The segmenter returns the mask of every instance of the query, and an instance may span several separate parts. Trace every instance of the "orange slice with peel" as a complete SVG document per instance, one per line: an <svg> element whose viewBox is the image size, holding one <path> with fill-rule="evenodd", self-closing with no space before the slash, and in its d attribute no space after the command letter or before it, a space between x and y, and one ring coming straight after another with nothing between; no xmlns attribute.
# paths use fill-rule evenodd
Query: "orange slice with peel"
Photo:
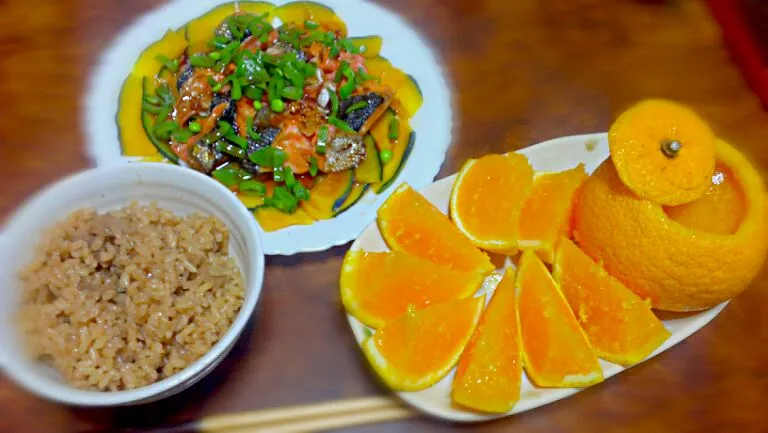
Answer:
<svg viewBox="0 0 768 433"><path fill-rule="evenodd" d="M533 383L541 387L584 387L603 381L603 374L597 358L565 299L556 286L548 270L536 254L530 251L524 251L521 257L516 282L518 312L525 369Z"/></svg>
<svg viewBox="0 0 768 433"><path fill-rule="evenodd" d="M520 391L522 371L522 362L520 348L520 337L515 294L515 273L513 268L508 268L504 276L496 288L488 305L479 322L469 343L459 361L452 387L451 394L453 401L467 407L487 412L502 413L510 411L520 398Z"/></svg>
<svg viewBox="0 0 768 433"><path fill-rule="evenodd" d="M611 158L622 181L628 188L640 197L664 205L677 205L692 201L702 196L708 188L715 165L715 136L706 123L695 112L684 106L667 100L651 99L636 104L620 115L609 129L609 146Z"/></svg>
<svg viewBox="0 0 768 433"><path fill-rule="evenodd" d="M670 333L643 300L606 272L570 240L562 239L559 245L554 266L554 278L598 356L609 361L625 365L632 365L646 358L669 337Z"/></svg>
<svg viewBox="0 0 768 433"><path fill-rule="evenodd" d="M379 209L377 213L377 222L383 238L392 250L406 252L458 271L484 273L489 273L495 269L488 256L474 246L471 241L452 224L448 217L407 184L402 183L392 194Z"/></svg>
<svg viewBox="0 0 768 433"><path fill-rule="evenodd" d="M578 166L561 172L551 173L544 173L535 177L532 190L525 202L521 211L518 244L521 249L531 249L537 253L541 259L547 263L553 263L557 243L563 236L570 237L572 217L572 211L578 189L587 176L582 163Z"/></svg>
<svg viewBox="0 0 768 433"><path fill-rule="evenodd" d="M415 391L427 388L438 382L455 366L479 319L485 303L485 296L448 301L419 310L412 309L400 316L388 322L362 343L363 351L370 363L381 378L391 389L398 391Z"/></svg>
<svg viewBox="0 0 768 433"><path fill-rule="evenodd" d="M533 171L526 157L517 153L511 153L506 155L494 154L468 160L457 175L450 198L450 215L457 228L473 242L477 247L494 252L513 253L517 250L518 224L523 203L533 183Z"/></svg>
<svg viewBox="0 0 768 433"><path fill-rule="evenodd" d="M433 263L427 260L401 252L369 252L349 250L346 255L342 267L340 282L342 302L348 312L369 327L378 328L388 321L407 312L409 307L419 309L450 300L472 296L483 281L483 275L476 273L456 271Z"/></svg>
<svg viewBox="0 0 768 433"><path fill-rule="evenodd" d="M687 226L669 217L662 206L647 200L640 199L623 184L610 160L603 163L587 180L581 190L574 212L574 238L583 251L603 266L606 271L644 299L650 299L653 308L671 311L694 311L712 307L741 293L760 272L768 250L768 232L765 187L760 174L743 155L725 142L718 140L718 161L734 175L725 178L725 184L731 181L744 197L744 210L734 234L720 234ZM717 200L710 202L705 198L696 214L703 215L723 212Z"/></svg>

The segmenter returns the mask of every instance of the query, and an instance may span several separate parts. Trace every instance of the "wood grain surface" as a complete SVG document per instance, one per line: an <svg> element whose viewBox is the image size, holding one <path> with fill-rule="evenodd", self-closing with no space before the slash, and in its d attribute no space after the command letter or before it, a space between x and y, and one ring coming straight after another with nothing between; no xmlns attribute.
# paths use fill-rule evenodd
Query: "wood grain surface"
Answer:
<svg viewBox="0 0 768 433"><path fill-rule="evenodd" d="M764 171L768 166L768 118L731 61L705 3L697 0L642 1L638 0L376 0L405 17L428 38L439 53L453 89L455 125L453 142L439 177L455 172L467 158L518 148L563 135L605 131L614 117L631 103L647 97L672 98L691 105L708 120L717 134L738 146ZM156 428L213 414L384 393L361 357L342 314L336 283L345 246L320 253L268 258L263 297L256 316L230 356L202 382L176 397L142 407L110 410L71 409L38 399L0 376L0 432L58 432ZM750 289L733 301L710 325L664 354L571 398L505 420L464 429L537 432L673 432L766 431L768 389L768 273L765 268ZM81 130L81 102L89 71L114 36L134 19L161 2L154 0L1 0L0 5L0 141L0 219L8 215L26 196L62 176L88 166ZM452 426L424 418L402 422L368 426L358 431L443 431Z"/></svg>

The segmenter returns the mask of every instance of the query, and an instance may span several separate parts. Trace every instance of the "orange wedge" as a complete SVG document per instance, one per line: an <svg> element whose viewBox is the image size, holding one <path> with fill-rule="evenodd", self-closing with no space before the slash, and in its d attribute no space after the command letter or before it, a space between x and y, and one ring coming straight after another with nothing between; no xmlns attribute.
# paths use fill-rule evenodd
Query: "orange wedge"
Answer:
<svg viewBox="0 0 768 433"><path fill-rule="evenodd" d="M583 163L576 167L561 172L541 174L535 178L532 191L526 200L521 212L518 244L521 249L531 249L537 253L541 259L547 263L553 263L557 240L564 236L570 238L571 224L571 218L575 196L580 186L586 178L586 174Z"/></svg>
<svg viewBox="0 0 768 433"><path fill-rule="evenodd" d="M492 272L494 268L488 256L474 246L451 222L448 217L408 185L404 183L398 187L379 209L377 221L382 236L392 250L406 252L458 271L484 273Z"/></svg>
<svg viewBox="0 0 768 433"><path fill-rule="evenodd" d="M609 275L570 240L562 239L559 246L554 267L554 277L598 356L609 361L625 365L634 364L644 359L666 340L670 334L644 301L617 280Z"/></svg>
<svg viewBox="0 0 768 433"><path fill-rule="evenodd" d="M535 253L528 251L524 251L520 260L516 283L518 310L520 325L524 364L529 377L537 385L543 387L585 387L602 381L603 375L597 358L563 296L558 289L548 270Z"/></svg>
<svg viewBox="0 0 768 433"><path fill-rule="evenodd" d="M477 298L468 298L448 301L419 310L412 309L404 314L388 322L362 343L363 351L372 366L386 384L395 391L414 391L424 389L438 382L455 366L479 319L485 303L485 295Z"/></svg>
<svg viewBox="0 0 768 433"><path fill-rule="evenodd" d="M401 252L367 252L349 250L345 256L340 277L341 297L347 311L369 327L376 328L383 326L385 322L405 313L409 307L419 309L448 300L469 297L478 289L484 277L478 273L460 272L435 264L427 260Z"/></svg>
<svg viewBox="0 0 768 433"><path fill-rule="evenodd" d="M497 287L468 345L460 359L453 382L451 395L454 401L464 406L487 412L503 413L511 410L519 399L522 373L522 363L520 350L519 331L515 294L515 274L513 268L508 268L503 278Z"/></svg>
<svg viewBox="0 0 768 433"><path fill-rule="evenodd" d="M515 152L505 155L493 154L467 161L458 174L452 190L450 201L450 215L456 226L463 233L478 247L491 251L511 254L517 250L520 213L525 199L533 182L533 171L526 157Z"/></svg>

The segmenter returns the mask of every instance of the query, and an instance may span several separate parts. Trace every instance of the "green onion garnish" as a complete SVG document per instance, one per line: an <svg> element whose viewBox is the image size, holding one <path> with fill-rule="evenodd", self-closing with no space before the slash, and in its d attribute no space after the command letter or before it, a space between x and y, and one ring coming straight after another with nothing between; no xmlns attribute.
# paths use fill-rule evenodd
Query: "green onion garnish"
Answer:
<svg viewBox="0 0 768 433"><path fill-rule="evenodd" d="M177 72L179 68L179 63L177 59L171 59L161 54L157 54L154 58L163 64L163 66L167 68L173 72Z"/></svg>
<svg viewBox="0 0 768 433"><path fill-rule="evenodd" d="M398 118L394 117L390 120L388 138L391 140L395 140L398 138L399 134L399 122Z"/></svg>
<svg viewBox="0 0 768 433"><path fill-rule="evenodd" d="M213 48L221 49L227 46L228 42L229 44L231 40L223 36L215 36L211 41L211 46L215 47Z"/></svg>
<svg viewBox="0 0 768 433"><path fill-rule="evenodd" d="M251 193L255 193L259 195L265 195L267 191L265 184L259 181L253 180L247 180L240 183L239 188L241 192Z"/></svg>
<svg viewBox="0 0 768 433"><path fill-rule="evenodd" d="M303 96L303 88L290 86L284 88L281 92L281 96L288 99L295 100L300 100Z"/></svg>
<svg viewBox="0 0 768 433"><path fill-rule="evenodd" d="M264 107L263 106L262 102L258 100L254 100L253 105L253 106L256 110L260 110Z"/></svg>
<svg viewBox="0 0 768 433"><path fill-rule="evenodd" d="M310 193L308 189L301 184L300 182L296 182L292 188L293 195L299 200L307 201L310 197Z"/></svg>
<svg viewBox="0 0 768 433"><path fill-rule="evenodd" d="M178 128L178 124L174 121L158 121L155 125L152 132L157 137L163 139L168 139Z"/></svg>
<svg viewBox="0 0 768 433"><path fill-rule="evenodd" d="M331 103L331 115L334 116L338 113L339 105L339 100L335 90L329 89L328 90Z"/></svg>
<svg viewBox="0 0 768 433"><path fill-rule="evenodd" d="M273 173L273 180L278 183L283 182L284 176L284 168L282 167L275 167Z"/></svg>
<svg viewBox="0 0 768 433"><path fill-rule="evenodd" d="M368 103L365 101L359 101L355 103L350 105L345 111L346 114L348 114L359 109L364 108L368 106Z"/></svg>
<svg viewBox="0 0 768 433"><path fill-rule="evenodd" d="M322 125L319 129L318 133L318 137L315 151L320 155L325 154L327 143L329 139L329 129L327 125Z"/></svg>
<svg viewBox="0 0 768 433"><path fill-rule="evenodd" d="M144 97L144 101L150 104L155 105L159 104L160 103L160 99L156 96L150 95L148 95Z"/></svg>
<svg viewBox="0 0 768 433"><path fill-rule="evenodd" d="M339 91L339 95L340 99L344 100L350 97L353 92L355 88L355 80L353 79L349 79L345 84L340 87Z"/></svg>
<svg viewBox="0 0 768 433"><path fill-rule="evenodd" d="M215 60L220 60L221 58L221 53L217 52L213 52L209 54L210 58L211 58Z"/></svg>
<svg viewBox="0 0 768 433"><path fill-rule="evenodd" d="M210 57L210 56L202 54L197 54L189 57L189 62L192 66L203 67L209 68L215 66L215 60Z"/></svg>
<svg viewBox="0 0 768 433"><path fill-rule="evenodd" d="M169 87L165 84L163 84L156 88L155 91L156 95L160 97L165 104L173 105L175 101Z"/></svg>
<svg viewBox="0 0 768 433"><path fill-rule="evenodd" d="M318 23L315 22L311 20L305 20L304 22L304 26L306 29L313 30L317 29L319 27Z"/></svg>
<svg viewBox="0 0 768 433"><path fill-rule="evenodd" d="M294 174L290 168L288 167L283 167L282 169L284 177L284 183L290 188L292 188L296 183L297 182Z"/></svg>
<svg viewBox="0 0 768 433"><path fill-rule="evenodd" d="M227 187L232 186L239 182L239 170L232 166L225 166L213 171L212 176L218 180Z"/></svg>
<svg viewBox="0 0 768 433"><path fill-rule="evenodd" d="M200 132L202 128L199 122L193 121L189 123L188 128L191 132L196 133Z"/></svg>
<svg viewBox="0 0 768 433"><path fill-rule="evenodd" d="M233 133L231 133L226 135L225 134L225 138L230 141L236 144L242 148L247 150L248 144L247 140L240 136Z"/></svg>
<svg viewBox="0 0 768 433"><path fill-rule="evenodd" d="M246 151L241 148L228 143L224 141L220 141L216 143L216 149L222 152L230 155L235 157L239 159L243 159L245 157Z"/></svg>
<svg viewBox="0 0 768 433"><path fill-rule="evenodd" d="M177 142L185 142L189 140L194 134L188 130L184 128L183 128L176 130L171 136L172 140L176 141Z"/></svg>
<svg viewBox="0 0 768 433"><path fill-rule="evenodd" d="M345 131L350 132L356 132L355 130L350 127L347 123L340 119L334 116L330 116L328 119L328 122L333 125Z"/></svg>
<svg viewBox="0 0 768 433"><path fill-rule="evenodd" d="M285 151L281 149L275 148L274 147L273 156L273 166L276 167L282 167L285 162L287 158L287 155Z"/></svg>
<svg viewBox="0 0 768 433"><path fill-rule="evenodd" d="M309 160L310 164L309 172L312 177L316 176L318 172L318 163L317 159L313 156L310 156Z"/></svg>
<svg viewBox="0 0 768 433"><path fill-rule="evenodd" d="M245 96L254 101L254 108L256 102L261 100L263 94L263 90L253 85L245 86L244 92ZM256 108L259 109L261 108Z"/></svg>
<svg viewBox="0 0 768 433"><path fill-rule="evenodd" d="M146 112L154 114L158 114L162 108L163 107L156 106L151 104L147 102L142 102L142 110Z"/></svg>
<svg viewBox="0 0 768 433"><path fill-rule="evenodd" d="M259 149L249 154L248 157L250 161L260 166L260 167L271 168L274 166L274 162L275 148L270 146Z"/></svg>
<svg viewBox="0 0 768 433"><path fill-rule="evenodd" d="M229 134L233 131L232 125L229 122L225 121L220 121L218 122L219 126L218 130L222 136L225 136Z"/></svg>
<svg viewBox="0 0 768 433"><path fill-rule="evenodd" d="M173 110L173 106L169 105L168 106L164 106L157 115L156 119L157 121L164 120L168 117Z"/></svg>
<svg viewBox="0 0 768 433"><path fill-rule="evenodd" d="M222 87L222 83L217 82L217 83L212 86L212 91L214 92L218 92L220 91Z"/></svg>
<svg viewBox="0 0 768 433"><path fill-rule="evenodd" d="M230 96L232 100L239 100L242 96L242 92L241 85L238 79L234 75L230 75L228 78L232 85L231 91L230 92Z"/></svg>

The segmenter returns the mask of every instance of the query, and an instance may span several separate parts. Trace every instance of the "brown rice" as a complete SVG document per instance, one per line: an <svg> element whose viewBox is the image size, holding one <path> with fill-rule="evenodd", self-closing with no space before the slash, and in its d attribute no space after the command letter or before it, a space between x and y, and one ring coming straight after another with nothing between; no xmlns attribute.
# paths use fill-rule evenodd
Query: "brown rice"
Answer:
<svg viewBox="0 0 768 433"><path fill-rule="evenodd" d="M22 273L23 293L20 312L20 325L32 356L50 363L71 385L82 389L115 391L145 386L179 372L203 355L223 336L235 318L243 302L244 282L234 259L228 256L228 228L215 217L197 214L182 217L154 205L143 206L133 203L128 207L100 215L93 209L78 210L44 233L33 260Z"/></svg>

